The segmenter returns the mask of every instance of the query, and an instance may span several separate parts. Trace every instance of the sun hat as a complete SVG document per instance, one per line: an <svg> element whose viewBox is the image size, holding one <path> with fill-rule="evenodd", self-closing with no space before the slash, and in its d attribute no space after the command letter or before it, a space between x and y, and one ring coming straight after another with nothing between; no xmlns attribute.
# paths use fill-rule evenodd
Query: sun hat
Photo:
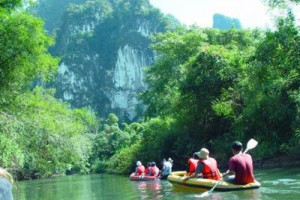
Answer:
<svg viewBox="0 0 300 200"><path fill-rule="evenodd" d="M143 164L139 161L137 161L136 164L138 166L142 165Z"/></svg>
<svg viewBox="0 0 300 200"><path fill-rule="evenodd" d="M199 152L196 153L200 159L207 159L209 154L209 152L206 148L202 148Z"/></svg>

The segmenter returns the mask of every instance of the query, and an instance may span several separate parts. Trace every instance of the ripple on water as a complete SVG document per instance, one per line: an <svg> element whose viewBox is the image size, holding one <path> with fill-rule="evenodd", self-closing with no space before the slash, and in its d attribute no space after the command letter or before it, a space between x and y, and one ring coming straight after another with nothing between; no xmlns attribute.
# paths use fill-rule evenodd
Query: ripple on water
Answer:
<svg viewBox="0 0 300 200"><path fill-rule="evenodd" d="M264 187L263 187L260 189L262 193L267 194L275 194L279 192L278 188ZM280 192L280 194L287 194L291 193L291 190L289 189L281 189Z"/></svg>
<svg viewBox="0 0 300 200"><path fill-rule="evenodd" d="M300 184L298 180L296 179L278 179L274 180L266 181L261 182L265 185L280 185L291 186L295 186L299 185L300 187Z"/></svg>

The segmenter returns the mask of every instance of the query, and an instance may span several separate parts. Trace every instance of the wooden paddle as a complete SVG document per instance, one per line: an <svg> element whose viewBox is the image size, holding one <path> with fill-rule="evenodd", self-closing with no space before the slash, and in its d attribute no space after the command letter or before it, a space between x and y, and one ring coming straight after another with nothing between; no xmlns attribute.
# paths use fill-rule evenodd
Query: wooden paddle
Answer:
<svg viewBox="0 0 300 200"><path fill-rule="evenodd" d="M219 185L223 180L223 178L221 178L210 190L203 193L198 197L204 198L202 197L205 197L211 195L214 190L218 184ZM252 139L250 139L247 144L246 150L243 152L246 153L250 150L256 147L258 143L256 140Z"/></svg>

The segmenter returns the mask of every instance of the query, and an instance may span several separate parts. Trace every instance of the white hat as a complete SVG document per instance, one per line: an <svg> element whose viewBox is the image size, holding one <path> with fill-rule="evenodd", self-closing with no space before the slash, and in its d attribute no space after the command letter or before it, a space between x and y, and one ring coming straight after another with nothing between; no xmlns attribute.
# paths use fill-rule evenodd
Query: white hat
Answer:
<svg viewBox="0 0 300 200"><path fill-rule="evenodd" d="M137 161L136 164L138 166L142 165L143 164L139 161Z"/></svg>
<svg viewBox="0 0 300 200"><path fill-rule="evenodd" d="M199 152L196 153L200 159L207 159L209 154L209 152L206 148L202 148Z"/></svg>

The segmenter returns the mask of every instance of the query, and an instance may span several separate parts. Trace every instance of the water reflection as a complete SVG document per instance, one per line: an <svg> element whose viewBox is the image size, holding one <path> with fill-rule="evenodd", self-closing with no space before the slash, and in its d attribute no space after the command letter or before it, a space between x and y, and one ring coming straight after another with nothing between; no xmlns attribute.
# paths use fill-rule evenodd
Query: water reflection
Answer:
<svg viewBox="0 0 300 200"><path fill-rule="evenodd" d="M235 192L238 197L243 199L254 200L261 200L262 198L262 197L261 193L259 189L254 189L252 190L248 190Z"/></svg>
<svg viewBox="0 0 300 200"><path fill-rule="evenodd" d="M163 188L162 184L160 180L155 180L153 181L135 181L137 182L132 181L136 186L140 193L140 199L153 199L155 200L164 198L165 192Z"/></svg>
<svg viewBox="0 0 300 200"><path fill-rule="evenodd" d="M187 197L195 197L195 199L212 200L222 200L226 199L235 200L243 200L241 199L250 200L260 200L262 199L261 194L258 190L245 190L247 191L243 191L225 192L214 192L210 195L205 197L201 197L201 194L187 195Z"/></svg>

